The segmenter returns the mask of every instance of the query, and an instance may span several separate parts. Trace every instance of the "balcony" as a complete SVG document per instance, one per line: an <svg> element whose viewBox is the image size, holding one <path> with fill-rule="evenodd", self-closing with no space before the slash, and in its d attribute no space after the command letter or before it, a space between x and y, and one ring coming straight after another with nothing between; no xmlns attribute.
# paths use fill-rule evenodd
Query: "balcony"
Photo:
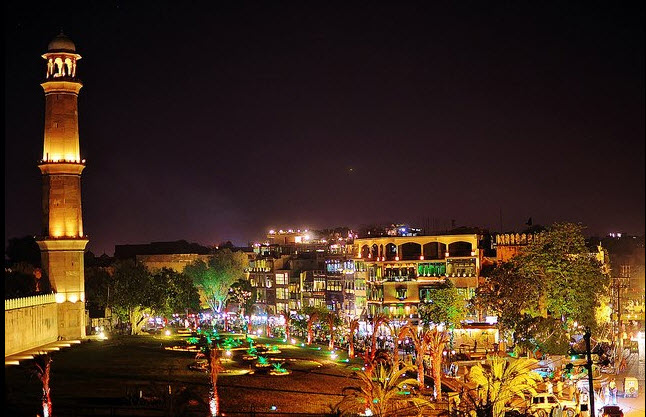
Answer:
<svg viewBox="0 0 646 417"><path fill-rule="evenodd" d="M387 276L382 278L382 281L387 282L401 282L416 281L417 277L416 276L404 275L405 276L399 275L395 275L391 276Z"/></svg>

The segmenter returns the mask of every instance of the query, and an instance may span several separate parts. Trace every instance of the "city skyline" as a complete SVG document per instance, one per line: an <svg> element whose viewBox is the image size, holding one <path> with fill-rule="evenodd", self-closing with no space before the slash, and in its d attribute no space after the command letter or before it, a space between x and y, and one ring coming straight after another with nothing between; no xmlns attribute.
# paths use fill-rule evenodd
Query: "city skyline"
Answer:
<svg viewBox="0 0 646 417"><path fill-rule="evenodd" d="M218 5L177 8L110 3L67 10L56 4L35 11L10 3L6 20L5 85L5 239L40 233L40 180L37 163L42 150L44 103L40 86L46 69L40 56L61 26L83 57L77 70L84 85L79 101L80 147L88 167L83 176L83 219L93 253L112 253L114 245L183 239L209 245L229 240L239 245L256 239L272 227L289 225L319 228L399 221L417 225L437 221L439 225L476 226L505 231L522 228L529 217L546 226L555 221L582 222L593 235L620 232L642 235L644 226L644 158L643 9L551 6L536 11L528 6L495 7L475 4L432 9L409 6L334 9L278 6Z"/></svg>

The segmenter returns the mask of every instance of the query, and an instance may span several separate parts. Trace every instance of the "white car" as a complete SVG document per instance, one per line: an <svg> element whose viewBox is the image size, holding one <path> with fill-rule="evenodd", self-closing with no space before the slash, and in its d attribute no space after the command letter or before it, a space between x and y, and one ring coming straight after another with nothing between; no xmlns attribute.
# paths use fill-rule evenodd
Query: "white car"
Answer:
<svg viewBox="0 0 646 417"><path fill-rule="evenodd" d="M554 394L544 393L540 393L531 398L528 410L529 413L538 417L549 417L551 410L556 407L560 408L566 417L574 417L576 413L576 403L569 401L559 400Z"/></svg>

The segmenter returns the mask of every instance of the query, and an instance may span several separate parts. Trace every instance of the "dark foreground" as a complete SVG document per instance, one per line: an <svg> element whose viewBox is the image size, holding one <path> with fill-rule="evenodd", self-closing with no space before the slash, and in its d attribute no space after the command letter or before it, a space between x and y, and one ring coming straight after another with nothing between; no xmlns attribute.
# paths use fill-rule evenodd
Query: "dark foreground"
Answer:
<svg viewBox="0 0 646 417"><path fill-rule="evenodd" d="M196 360L191 352L172 352L163 348L179 343L179 339L155 336L122 336L103 341L94 340L52 354L51 393L54 416L195 416L208 416L209 385L206 373L187 369ZM326 415L341 398L341 389L356 382L350 375L360 362L348 363L331 360L325 346L320 349L292 346L275 339L258 339L258 343L278 344L282 353L267 355L271 362L284 363L284 367L292 372L288 376L275 376L260 372L248 373L254 369L251 362L243 361L244 349L234 350L231 359L225 357L223 363L226 370L217 378L222 414L230 416ZM19 366L5 367L5 411L12 416L42 416L40 380L31 373L33 361L25 361Z"/></svg>

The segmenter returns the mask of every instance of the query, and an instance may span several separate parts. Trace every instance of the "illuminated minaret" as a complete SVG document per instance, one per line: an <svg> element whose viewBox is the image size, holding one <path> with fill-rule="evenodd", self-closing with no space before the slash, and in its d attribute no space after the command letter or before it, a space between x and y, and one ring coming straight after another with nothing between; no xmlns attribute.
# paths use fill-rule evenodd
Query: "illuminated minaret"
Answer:
<svg viewBox="0 0 646 417"><path fill-rule="evenodd" d="M41 84L45 94L45 119L43 157L38 166L42 174L43 185L42 206L43 226L42 235L38 240L43 266L55 291L58 305L58 317L59 335L68 339L85 337L84 250L88 241L83 231L81 201L81 175L86 163L80 156L78 125L78 109L77 100L82 84L77 77L77 62L82 57L76 53L74 42L61 33L49 43L47 52L42 56L47 62L46 80Z"/></svg>

